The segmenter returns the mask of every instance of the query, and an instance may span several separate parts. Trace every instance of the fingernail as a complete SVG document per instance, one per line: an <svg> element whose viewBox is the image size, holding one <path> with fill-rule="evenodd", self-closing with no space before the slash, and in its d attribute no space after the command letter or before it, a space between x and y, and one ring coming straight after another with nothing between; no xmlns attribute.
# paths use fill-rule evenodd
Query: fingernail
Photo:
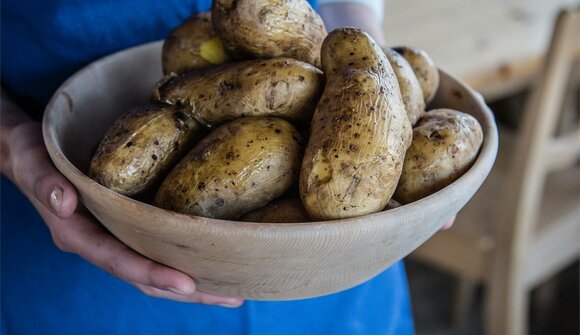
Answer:
<svg viewBox="0 0 580 335"><path fill-rule="evenodd" d="M226 300L226 301L218 303L219 306L223 307L232 308L239 307L240 305L239 301L235 300L234 301L230 300Z"/></svg>
<svg viewBox="0 0 580 335"><path fill-rule="evenodd" d="M52 191L50 195L50 205L53 211L57 216L58 214L59 216L62 203L63 195L64 190L60 187L56 186Z"/></svg>

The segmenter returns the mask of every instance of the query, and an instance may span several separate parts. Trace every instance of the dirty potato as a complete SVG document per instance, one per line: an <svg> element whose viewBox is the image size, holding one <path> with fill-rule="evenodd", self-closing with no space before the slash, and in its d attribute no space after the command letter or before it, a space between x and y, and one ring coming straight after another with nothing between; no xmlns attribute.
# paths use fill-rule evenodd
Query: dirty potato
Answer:
<svg viewBox="0 0 580 335"><path fill-rule="evenodd" d="M235 219L249 211L265 205L288 189L297 178L302 156L301 137L290 123L282 119L270 117L248 117L229 122L216 129L198 143L194 148L171 172L163 182L156 196L154 204L160 207L188 214L223 219Z"/></svg>
<svg viewBox="0 0 580 335"><path fill-rule="evenodd" d="M231 54L243 59L283 57L288 57L296 59L318 66L320 62L320 48L323 40L327 33L323 21L306 0L214 0L212 9L213 23L226 48Z"/></svg>
<svg viewBox="0 0 580 335"><path fill-rule="evenodd" d="M163 72L167 75L171 73L181 74L192 70L211 66L224 63L229 61L229 57L225 51L223 44L214 29L211 19L211 12L204 12L191 17L173 30L167 37L164 42L162 52L162 62Z"/></svg>
<svg viewBox="0 0 580 335"><path fill-rule="evenodd" d="M265 206L252 211L246 214L239 219L238 221L268 223L292 223L309 222L311 221L299 197L291 197L289 198L280 198L273 201Z"/></svg>
<svg viewBox="0 0 580 335"><path fill-rule="evenodd" d="M167 172L193 145L196 139L200 137L202 128L193 117L181 112L173 106L155 104L136 107L124 115L113 124L100 143L90 163L88 175L93 179L116 192L126 195L131 196L146 190Z"/></svg>
<svg viewBox="0 0 580 335"><path fill-rule="evenodd" d="M477 155L483 139L482 129L477 120L470 115L450 109L438 109L427 112L419 121L413 131L413 142L406 155L403 170L399 184L395 193L395 199L404 204L412 202L427 196L447 186L467 171L474 161Z"/></svg>
<svg viewBox="0 0 580 335"><path fill-rule="evenodd" d="M405 58L391 48L383 48L384 51L394 71L398 81L405 109L409 118L411 125L415 125L418 120L423 114L425 110L425 102L421 86L412 68Z"/></svg>
<svg viewBox="0 0 580 335"><path fill-rule="evenodd" d="M213 127L243 116L276 116L291 120L309 120L314 109L322 88L321 71L309 64L288 58L279 58L266 60L257 60L226 64L216 67L191 72L160 83L153 97L155 100L174 105L180 105L191 113L202 124L209 127Z"/></svg>
<svg viewBox="0 0 580 335"><path fill-rule="evenodd" d="M306 148L300 179L300 194L307 211L312 218L324 220L354 217L382 210L393 194L402 169L404 155L411 141L412 129L403 104L396 76L384 53L369 35L356 28L342 28L331 32L322 45L322 65L327 77L327 84L320 101L313 115L310 138Z"/></svg>
<svg viewBox="0 0 580 335"><path fill-rule="evenodd" d="M439 73L437 68L428 54L423 50L407 47L397 47L393 49L404 57L409 63L413 69L422 89L425 103L428 104L433 100L439 86Z"/></svg>

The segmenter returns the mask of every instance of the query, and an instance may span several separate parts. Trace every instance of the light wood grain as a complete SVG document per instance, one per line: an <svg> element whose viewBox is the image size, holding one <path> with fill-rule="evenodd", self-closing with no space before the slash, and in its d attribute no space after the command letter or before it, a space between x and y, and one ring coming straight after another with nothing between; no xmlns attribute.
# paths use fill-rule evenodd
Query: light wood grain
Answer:
<svg viewBox="0 0 580 335"><path fill-rule="evenodd" d="M152 259L194 276L200 290L258 300L289 300L323 295L350 288L375 276L407 255L440 229L450 216L464 206L487 176L494 162L497 149L497 131L492 115L480 96L445 73L441 73L442 83L436 102L447 107L461 109L474 115L483 126L485 140L477 161L465 175L438 193L411 204L376 214L346 220L293 224L262 224L217 220L174 213L142 203L112 192L84 175L92 150L106 130L121 113L136 104L146 102L155 82L161 77L160 43L154 43L116 54L83 69L60 88L47 107L44 122L45 142L55 165L79 190L81 201L112 233L131 248Z"/></svg>
<svg viewBox="0 0 580 335"><path fill-rule="evenodd" d="M488 100L504 97L531 84L539 71L550 40L550 34L559 9L578 5L577 0L492 0L488 1L468 0L391 0L386 2L384 24L384 32L389 45L410 45L426 50L438 66L451 74L460 78L477 91L481 92Z"/></svg>

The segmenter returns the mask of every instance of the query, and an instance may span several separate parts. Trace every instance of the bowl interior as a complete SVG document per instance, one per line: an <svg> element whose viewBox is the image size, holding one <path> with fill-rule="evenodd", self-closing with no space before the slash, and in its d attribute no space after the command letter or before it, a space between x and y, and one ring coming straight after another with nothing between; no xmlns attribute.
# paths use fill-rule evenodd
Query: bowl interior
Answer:
<svg viewBox="0 0 580 335"><path fill-rule="evenodd" d="M163 76L161 66L159 53L153 52L160 46L158 42L150 45L149 52L139 52L138 60L130 61L131 56L124 62L118 62L118 55L112 55L88 66L69 79L58 91L52 101L49 110L50 124L55 127L53 133L56 137L56 143L60 148L65 157L80 171L85 172L92 156L104 134L116 119L133 107L148 102L155 85Z"/></svg>
<svg viewBox="0 0 580 335"><path fill-rule="evenodd" d="M155 42L108 56L84 68L64 83L54 95L45 112L43 128L46 145L55 165L77 188L82 202L115 236L132 248L150 258L193 275L201 289L222 294L262 300L277 300L296 299L323 295L346 289L369 279L404 257L431 236L472 197L491 170L497 150L497 131L493 117L480 95L442 71L441 84L437 95L430 108L444 107L456 109L472 114L481 123L484 134L484 142L478 158L470 170L455 182L438 192L416 202L391 210L351 219L301 224L259 224L202 218L169 212L117 194L94 182L84 174L94 150L110 125L125 112L134 106L148 102L155 85L161 78L161 42Z"/></svg>

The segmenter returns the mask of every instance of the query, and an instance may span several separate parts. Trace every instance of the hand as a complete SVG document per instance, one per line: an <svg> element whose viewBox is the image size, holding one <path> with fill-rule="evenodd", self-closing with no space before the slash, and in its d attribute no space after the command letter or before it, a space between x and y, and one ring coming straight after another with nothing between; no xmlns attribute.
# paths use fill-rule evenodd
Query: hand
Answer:
<svg viewBox="0 0 580 335"><path fill-rule="evenodd" d="M58 248L64 251L77 254L86 260L105 270L114 276L130 283L146 294L151 296L185 302L191 302L232 307L239 307L244 301L238 298L223 297L203 292L197 291L193 279L180 271L164 266L144 257L127 247L113 236L89 215L77 209L77 193L73 186L53 166L43 143L40 124L7 114L11 112L2 107L2 172L17 185L32 203L46 223ZM10 122L17 120L24 122Z"/></svg>
<svg viewBox="0 0 580 335"><path fill-rule="evenodd" d="M440 229L442 230L446 230L450 229L453 225L456 218L456 215L455 215Z"/></svg>

